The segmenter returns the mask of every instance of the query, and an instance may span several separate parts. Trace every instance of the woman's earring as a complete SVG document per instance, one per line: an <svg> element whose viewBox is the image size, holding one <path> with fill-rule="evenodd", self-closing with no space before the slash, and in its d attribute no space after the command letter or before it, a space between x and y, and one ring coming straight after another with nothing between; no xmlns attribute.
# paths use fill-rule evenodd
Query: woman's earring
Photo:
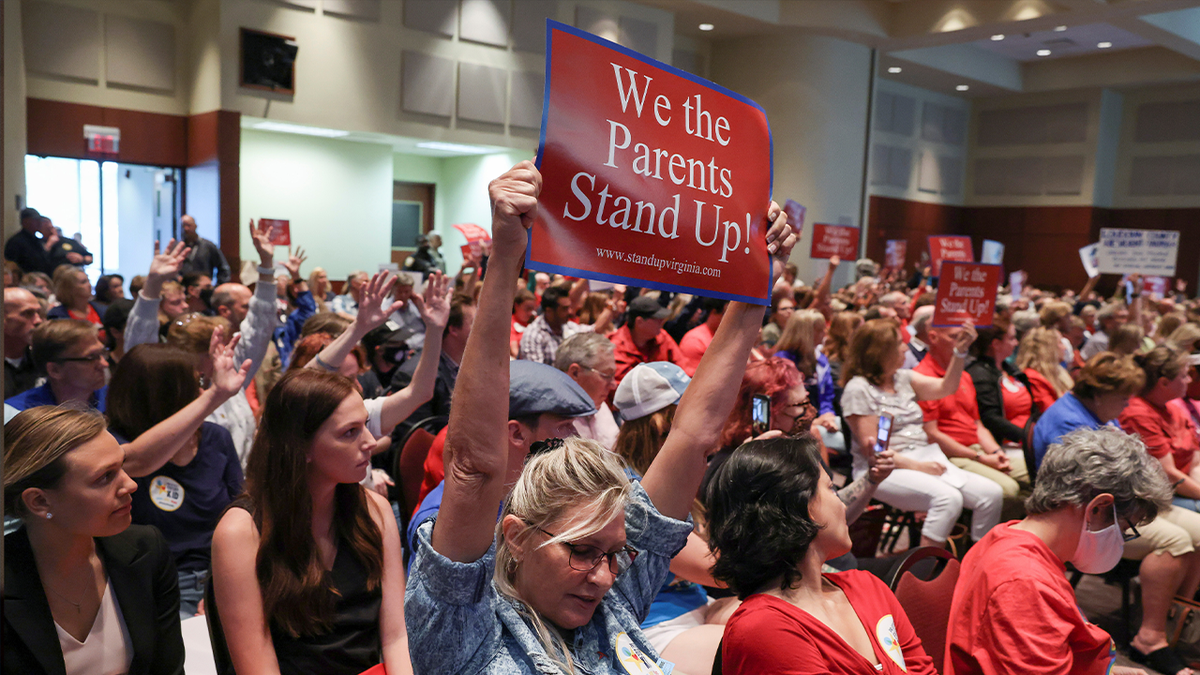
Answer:
<svg viewBox="0 0 1200 675"><path fill-rule="evenodd" d="M51 519L52 517L52 513L48 512L47 511L45 518L47 519Z"/></svg>

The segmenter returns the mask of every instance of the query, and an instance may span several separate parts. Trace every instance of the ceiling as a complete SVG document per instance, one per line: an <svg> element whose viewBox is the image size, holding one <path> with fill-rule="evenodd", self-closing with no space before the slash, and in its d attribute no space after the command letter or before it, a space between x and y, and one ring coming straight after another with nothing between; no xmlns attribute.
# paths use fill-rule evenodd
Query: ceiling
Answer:
<svg viewBox="0 0 1200 675"><path fill-rule="evenodd" d="M645 4L673 11L677 33L707 43L752 37L812 34L838 37L879 49L879 77L952 94L971 97L1095 87L1129 88L1200 81L1200 0L641 0ZM713 25L711 31L700 31L701 23Z"/></svg>

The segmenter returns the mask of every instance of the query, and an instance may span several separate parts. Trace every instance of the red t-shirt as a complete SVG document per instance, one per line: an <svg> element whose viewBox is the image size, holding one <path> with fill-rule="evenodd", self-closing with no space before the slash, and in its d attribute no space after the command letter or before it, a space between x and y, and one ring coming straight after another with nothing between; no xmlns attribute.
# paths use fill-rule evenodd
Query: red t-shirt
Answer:
<svg viewBox="0 0 1200 675"><path fill-rule="evenodd" d="M967 446L980 443L978 424L980 418L973 379L964 371L961 377L959 387L955 393L942 399L929 401L918 401L926 421L937 421L939 431L947 434L954 440ZM938 364L930 352L913 371L932 377L939 378L945 376L945 369Z"/></svg>
<svg viewBox="0 0 1200 675"><path fill-rule="evenodd" d="M1004 410L1006 419L1016 426L1024 428L1032 413L1032 396L1024 384L1005 373L1001 373L1000 385Z"/></svg>
<svg viewBox="0 0 1200 675"><path fill-rule="evenodd" d="M1182 407L1171 402L1164 408L1159 408L1138 395L1132 399L1118 418L1123 430L1139 435L1151 455L1161 459L1169 454L1173 456L1176 468L1185 472L1189 471L1200 445L1190 416Z"/></svg>
<svg viewBox="0 0 1200 675"><path fill-rule="evenodd" d="M807 612L777 597L763 594L752 595L734 612L725 629L722 647L722 672L732 675L858 675L874 673L889 675L936 675L932 660L925 652L898 600L882 581L866 571L850 571L824 575L826 579L841 588L867 632L876 658L883 665L880 671L824 623Z"/></svg>
<svg viewBox="0 0 1200 675"><path fill-rule="evenodd" d="M444 451L448 427L443 427L435 437L423 465L424 475L414 510L414 514L424 499L444 478Z"/></svg>
<svg viewBox="0 0 1200 675"><path fill-rule="evenodd" d="M1041 539L1027 531L1011 528L1018 520L997 526L967 552L954 593L946 639L948 645L943 675L1053 675L1100 675L1107 672L1116 655L1110 635L1084 618L1076 603L1074 592L1067 580L1065 566Z"/></svg>
<svg viewBox="0 0 1200 675"><path fill-rule="evenodd" d="M1031 368L1026 368L1024 372L1030 382L1032 398L1038 405L1043 414L1049 407L1055 403L1059 397L1053 386L1041 373Z"/></svg>
<svg viewBox="0 0 1200 675"><path fill-rule="evenodd" d="M714 333L705 322L686 332L678 346L683 357L683 361L679 365L689 376L693 376L703 355L713 340Z"/></svg>
<svg viewBox="0 0 1200 675"><path fill-rule="evenodd" d="M668 361L680 365L684 362L679 346L667 332L661 331L650 343L645 350L639 349L634 343L628 323L610 337L614 345L614 355L616 366L614 382L618 384L631 369L641 363Z"/></svg>
<svg viewBox="0 0 1200 675"><path fill-rule="evenodd" d="M510 333L510 344L518 344L527 325L520 323L514 315L511 320Z"/></svg>

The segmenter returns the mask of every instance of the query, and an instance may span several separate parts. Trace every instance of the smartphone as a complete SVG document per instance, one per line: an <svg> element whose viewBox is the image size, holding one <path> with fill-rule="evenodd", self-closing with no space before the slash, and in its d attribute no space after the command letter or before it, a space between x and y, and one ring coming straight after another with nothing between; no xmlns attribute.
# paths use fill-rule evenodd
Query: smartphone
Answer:
<svg viewBox="0 0 1200 675"><path fill-rule="evenodd" d="M761 394L755 394L752 399L752 431L755 436L761 435L770 429L770 398Z"/></svg>
<svg viewBox="0 0 1200 675"><path fill-rule="evenodd" d="M1133 282L1126 280L1125 283L1125 294L1126 302L1132 302L1133 297L1134 293L1134 286Z"/></svg>
<svg viewBox="0 0 1200 675"><path fill-rule="evenodd" d="M890 434L893 422L893 415L886 413L880 415L878 425L874 449L877 454L888 449L890 438Z"/></svg>

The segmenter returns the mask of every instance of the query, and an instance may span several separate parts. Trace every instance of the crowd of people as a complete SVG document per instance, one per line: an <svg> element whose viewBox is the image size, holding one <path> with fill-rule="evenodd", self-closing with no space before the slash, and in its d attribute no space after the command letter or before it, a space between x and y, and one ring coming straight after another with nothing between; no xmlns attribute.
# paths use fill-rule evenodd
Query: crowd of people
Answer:
<svg viewBox="0 0 1200 675"><path fill-rule="evenodd" d="M525 161L490 183L491 236L449 277L435 237L426 237L401 274L352 272L339 288L297 248L278 261L267 224L249 224L258 261L237 276L191 218L128 286L119 274L88 281L89 253L31 208L4 249L5 570L2 668L15 673L183 673L181 621L205 614L229 672L354 675L383 664L389 673L795 673L1052 673L1121 673L1112 639L1077 610L1067 568L1100 575L1127 558L1139 567L1142 622L1127 646L1130 658L1166 675L1193 673L1168 641L1167 615L1175 598L1194 599L1200 586L1200 307L1181 283L1169 297L1146 297L1136 276L1109 298L1094 289L1001 289L990 325L934 326L936 281L923 264L908 273L860 259L853 284L834 290L836 260L809 286L787 260L799 235L773 201L765 210L773 289L769 307L549 275L520 269L542 182L536 167ZM896 596L882 580L894 559L861 555L855 524L874 502L913 518L921 546L951 548L963 559L943 654L928 654Z"/></svg>

